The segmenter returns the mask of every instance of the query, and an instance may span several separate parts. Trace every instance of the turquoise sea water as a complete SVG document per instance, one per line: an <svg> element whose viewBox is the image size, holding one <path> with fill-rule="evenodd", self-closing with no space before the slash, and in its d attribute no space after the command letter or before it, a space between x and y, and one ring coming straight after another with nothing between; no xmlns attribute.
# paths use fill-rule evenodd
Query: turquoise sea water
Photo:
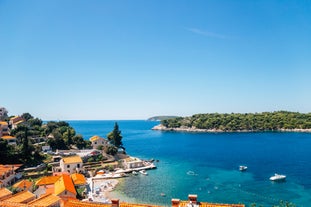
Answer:
<svg viewBox="0 0 311 207"><path fill-rule="evenodd" d="M157 169L148 171L149 176L131 176L121 180L114 194L122 200L137 202L158 204L170 206L171 198L187 199L188 194L197 194L200 201L223 203L245 203L248 207L252 203L262 204L264 206L271 206L279 203L279 199L292 202L301 207L310 207L311 199L311 133L278 133L274 132L256 133L191 133L163 132L150 130L159 122L139 121L117 121L123 136L123 143L128 154L145 159L158 159ZM108 132L112 131L115 121L68 121L74 128L87 139L94 135L106 136ZM269 177L278 172L287 176L286 182L276 183L269 181ZM248 169L245 173L238 170L238 165L247 165ZM167 196L161 196L162 192Z"/></svg>

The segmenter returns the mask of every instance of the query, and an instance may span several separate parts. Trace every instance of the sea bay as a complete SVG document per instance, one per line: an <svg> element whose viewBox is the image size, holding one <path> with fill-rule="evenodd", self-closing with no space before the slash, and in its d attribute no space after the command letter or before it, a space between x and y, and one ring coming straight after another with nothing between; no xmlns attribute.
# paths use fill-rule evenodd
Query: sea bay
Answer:
<svg viewBox="0 0 311 207"><path fill-rule="evenodd" d="M129 155L145 159L156 158L157 169L148 171L149 176L132 176L122 179L113 194L122 200L165 205L170 205L171 198L179 198L186 201L188 194L197 194L200 201L223 203L244 203L248 205L256 203L266 206L272 206L282 200L293 202L298 206L305 207L311 203L311 149L311 133L286 132L242 133L190 133L154 131L150 129L159 123L141 120L129 121L117 121L123 136L123 143ZM82 134L85 139L89 139L92 135L106 136L113 128L115 121L69 121L78 134ZM287 176L286 182L278 183L269 181L269 177L276 173L281 173ZM247 165L248 169L245 173L238 170L238 165Z"/></svg>

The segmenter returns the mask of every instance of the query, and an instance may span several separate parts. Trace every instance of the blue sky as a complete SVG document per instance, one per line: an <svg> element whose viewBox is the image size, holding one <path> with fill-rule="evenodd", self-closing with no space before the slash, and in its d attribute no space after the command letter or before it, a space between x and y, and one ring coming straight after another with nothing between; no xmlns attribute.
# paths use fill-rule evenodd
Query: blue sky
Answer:
<svg viewBox="0 0 311 207"><path fill-rule="evenodd" d="M6 107L12 116L27 112L44 120L95 119L144 119L156 115L170 115L187 116L199 113L259 112L281 110L311 112L311 1L303 0L233 0L162 0L129 0L123 1L113 0L89 1L71 0L24 1L0 0L0 71L2 94L0 98L0 106Z"/></svg>

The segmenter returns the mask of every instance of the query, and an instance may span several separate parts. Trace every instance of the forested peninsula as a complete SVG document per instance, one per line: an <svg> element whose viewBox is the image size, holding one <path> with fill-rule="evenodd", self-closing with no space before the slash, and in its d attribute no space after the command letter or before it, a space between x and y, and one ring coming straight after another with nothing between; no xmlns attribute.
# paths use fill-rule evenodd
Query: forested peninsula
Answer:
<svg viewBox="0 0 311 207"><path fill-rule="evenodd" d="M218 113L196 114L192 116L188 117L180 117L162 120L160 125L153 127L154 130L171 131L194 132L251 132L274 131L288 131L307 132L311 132L311 113L303 113L283 111L277 111L275 112L249 113Z"/></svg>

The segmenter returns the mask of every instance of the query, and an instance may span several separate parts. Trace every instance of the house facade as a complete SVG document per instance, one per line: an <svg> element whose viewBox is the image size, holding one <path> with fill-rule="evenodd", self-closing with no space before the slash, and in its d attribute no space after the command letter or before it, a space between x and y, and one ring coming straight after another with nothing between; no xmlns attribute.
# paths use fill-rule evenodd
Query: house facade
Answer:
<svg viewBox="0 0 311 207"><path fill-rule="evenodd" d="M63 174L62 175L55 183L54 186L54 194L58 196L63 200L66 201L73 198L76 198L77 193L74 186L73 182L69 175Z"/></svg>
<svg viewBox="0 0 311 207"><path fill-rule="evenodd" d="M16 117L12 117L10 120L10 125L12 126L12 130L13 129L17 128L17 126L25 121L21 116L14 116Z"/></svg>
<svg viewBox="0 0 311 207"><path fill-rule="evenodd" d="M4 187L12 184L15 180L15 176L14 165L0 165L0 181L2 186Z"/></svg>
<svg viewBox="0 0 311 207"><path fill-rule="evenodd" d="M141 160L137 158L131 157L124 159L124 167L127 169L139 168L144 166L144 162Z"/></svg>
<svg viewBox="0 0 311 207"><path fill-rule="evenodd" d="M69 174L78 173L83 171L83 162L80 156L71 156L69 157L65 157L60 160L60 164L61 172L68 172Z"/></svg>
<svg viewBox="0 0 311 207"><path fill-rule="evenodd" d="M96 135L90 138L91 144L93 148L94 149L98 149L99 146L106 146L108 144L108 140L105 139L99 136Z"/></svg>
<svg viewBox="0 0 311 207"><path fill-rule="evenodd" d="M0 121L0 139L2 136L9 135L9 130L8 123L4 121Z"/></svg>

